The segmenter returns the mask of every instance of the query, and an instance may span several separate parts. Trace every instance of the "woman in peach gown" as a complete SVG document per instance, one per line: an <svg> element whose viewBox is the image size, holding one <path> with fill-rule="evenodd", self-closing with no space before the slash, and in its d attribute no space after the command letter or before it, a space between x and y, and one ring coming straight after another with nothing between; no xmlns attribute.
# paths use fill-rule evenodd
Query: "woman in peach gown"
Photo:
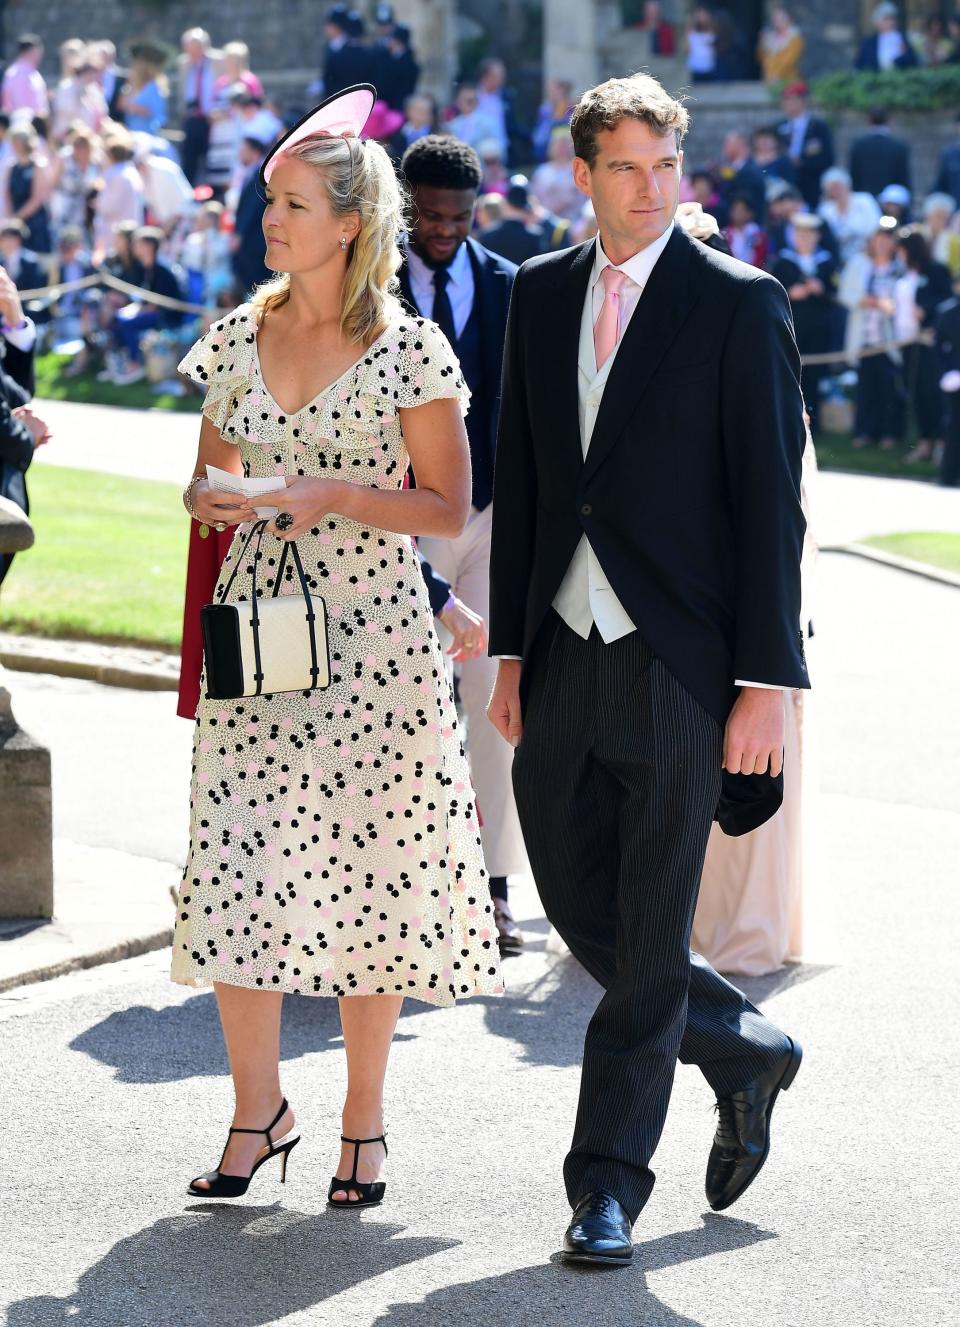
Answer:
<svg viewBox="0 0 960 1327"><path fill-rule="evenodd" d="M708 844L691 946L721 972L755 976L775 971L788 962L799 962L810 942L804 915L805 884L812 874L812 831L815 823L816 765L812 751L811 692L785 691L784 796L782 808L773 818L749 834L734 838L723 834L715 823ZM818 470L809 431L804 455L801 500L808 523L802 562L802 620L806 629L810 619L810 600L817 547L811 528L811 494Z"/></svg>

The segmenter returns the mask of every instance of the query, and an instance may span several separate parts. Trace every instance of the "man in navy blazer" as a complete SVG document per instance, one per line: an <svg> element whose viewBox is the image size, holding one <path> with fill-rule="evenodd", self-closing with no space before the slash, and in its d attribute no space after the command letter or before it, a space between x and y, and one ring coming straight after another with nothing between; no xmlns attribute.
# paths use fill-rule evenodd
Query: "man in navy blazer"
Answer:
<svg viewBox="0 0 960 1327"><path fill-rule="evenodd" d="M850 172L853 190L857 192L866 192L878 197L889 184L899 184L911 190L910 144L906 140L892 133L887 124L888 116L885 109L878 107L869 112L868 119L870 128L852 142L850 153Z"/></svg>
<svg viewBox="0 0 960 1327"><path fill-rule="evenodd" d="M811 114L809 107L809 91L806 84L798 81L784 88L782 104L785 117L776 128L787 146L787 153L793 166L796 185L810 209L815 211L820 201L820 183L823 173L835 164L832 132L826 120Z"/></svg>
<svg viewBox="0 0 960 1327"><path fill-rule="evenodd" d="M262 224L265 200L259 179L259 172L267 147L256 139L247 137L242 140L240 148L240 162L247 167L247 173L237 202L234 233L234 249L232 255L232 268L244 299L257 284L270 278L273 274L264 264L265 246Z"/></svg>
<svg viewBox="0 0 960 1327"><path fill-rule="evenodd" d="M482 167L474 148L450 136L432 135L413 142L402 158L402 171L412 195L413 216L399 276L402 298L412 313L433 319L451 342L472 395L466 422L472 465L472 508L464 533L455 540L420 538L418 547L425 561L449 583L452 596L486 621L489 609L489 567L494 465L504 341L515 266L473 239L470 235L482 179ZM526 859L511 784L512 756L485 717L497 665L485 655L485 636L478 630L459 637L465 647L455 656L460 664L460 698L467 716L469 757L481 818L484 849L501 949L518 949L524 941L510 910L507 894L507 876L526 871ZM438 614L442 623L454 605Z"/></svg>
<svg viewBox="0 0 960 1327"><path fill-rule="evenodd" d="M897 5L886 0L874 8L871 19L876 29L874 34L864 39L858 51L855 67L858 71L877 72L894 69L901 70L916 66L919 62L917 55L901 26Z"/></svg>

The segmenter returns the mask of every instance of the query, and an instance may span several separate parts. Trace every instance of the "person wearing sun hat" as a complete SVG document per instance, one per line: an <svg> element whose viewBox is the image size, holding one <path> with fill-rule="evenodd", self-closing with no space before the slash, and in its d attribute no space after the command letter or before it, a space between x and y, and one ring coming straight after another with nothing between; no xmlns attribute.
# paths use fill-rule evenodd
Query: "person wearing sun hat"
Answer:
<svg viewBox="0 0 960 1327"><path fill-rule="evenodd" d="M466 522L470 498L469 446L463 421L470 395L449 342L434 322L407 314L393 293L403 222L403 195L382 145L362 135L377 93L367 84L326 101L290 129L260 165L267 266L276 276L210 328L185 356L180 370L207 388L197 461L183 501L194 522L237 529L216 587L215 602L234 602L280 591L282 552L293 542L311 593L324 601L330 664L327 688L218 700L200 691L192 766L191 830L173 943L172 980L194 987L214 986L234 1082L235 1112L220 1163L187 1186L193 1198L240 1198L263 1163L279 1157L281 1181L299 1135L279 1081L281 999L286 992L338 998L347 1063L340 1155L327 1197L334 1209L379 1205L385 1193L384 1078L395 1027L405 995L435 1005L503 990L475 801L458 721L412 537L455 537ZM255 478L284 477L275 515L262 532L262 556L246 546L257 516L251 500L209 487L207 464ZM419 483L403 487L408 464Z"/></svg>

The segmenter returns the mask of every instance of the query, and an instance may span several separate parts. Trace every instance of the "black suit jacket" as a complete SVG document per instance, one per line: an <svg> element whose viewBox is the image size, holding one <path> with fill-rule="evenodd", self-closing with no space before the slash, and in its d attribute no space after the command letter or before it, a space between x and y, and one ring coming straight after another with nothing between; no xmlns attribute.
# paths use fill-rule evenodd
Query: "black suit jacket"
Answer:
<svg viewBox="0 0 960 1327"><path fill-rule="evenodd" d="M544 252L546 245L546 237L542 229L528 224L516 218L507 218L481 231L481 241L487 249L507 259L518 266L532 257Z"/></svg>
<svg viewBox="0 0 960 1327"><path fill-rule="evenodd" d="M884 130L874 129L860 136L852 143L850 151L850 170L853 190L878 195L890 184L898 184L911 188L910 149L906 141Z"/></svg>
<svg viewBox="0 0 960 1327"><path fill-rule="evenodd" d="M367 82L375 84L378 71L378 56L376 51L355 39L351 39L338 50L327 48L323 68L324 98L329 97L355 84Z"/></svg>
<svg viewBox="0 0 960 1327"><path fill-rule="evenodd" d="M481 349L484 381L481 400L471 402L471 410L475 404L489 410L488 434L492 460L496 439L503 352L511 289L516 272L515 267L469 237L466 241L474 275L475 291L481 324ZM441 610L450 593L450 584L421 556L421 567L432 609L435 614ZM422 315L413 297L405 251L404 260L399 272L400 296L408 312L416 318Z"/></svg>
<svg viewBox="0 0 960 1327"><path fill-rule="evenodd" d="M834 165L834 151L832 131L826 120L811 115L806 127L798 158L792 158L796 185L810 208L815 209L819 203L820 191L820 181L822 173ZM791 137L791 121L784 119L777 128L789 144Z"/></svg>
<svg viewBox="0 0 960 1327"><path fill-rule="evenodd" d="M235 220L235 233L239 241L239 246L232 256L233 271L247 293L257 284L268 279L273 274L265 266L265 242L262 227L262 218L265 208L265 199L260 185L258 168L251 168L238 199Z"/></svg>
<svg viewBox="0 0 960 1327"><path fill-rule="evenodd" d="M786 293L772 277L701 244L675 228L631 319L606 384L588 455L583 460L579 426L577 361L581 317L594 255L594 242L530 260L515 281L507 334L493 510L490 653L529 657L582 535L586 534L611 584L644 639L691 694L722 724L736 696L735 679L793 687L809 686L800 625L800 560L805 523L800 506L800 473L804 437L799 360Z"/></svg>
<svg viewBox="0 0 960 1327"><path fill-rule="evenodd" d="M0 495L16 502L25 512L29 511L25 474L33 459L34 451L33 437L26 425L14 417L13 410L30 402L34 388L34 349L22 351L4 339L0 338L0 468Z"/></svg>
<svg viewBox="0 0 960 1327"><path fill-rule="evenodd" d="M764 225L766 211L766 178L761 170L752 159L748 159L732 177L723 181L721 188L721 203L719 220L723 226L728 223L731 204L736 197L744 197L751 204L757 224Z"/></svg>
<svg viewBox="0 0 960 1327"><path fill-rule="evenodd" d="M879 57L879 37L876 33L862 40L855 64L856 70L871 72L880 72ZM895 68L904 69L916 66L919 62L917 55L905 34L901 34L904 38L904 52L895 62Z"/></svg>
<svg viewBox="0 0 960 1327"><path fill-rule="evenodd" d="M474 393L470 407L471 411L485 411L487 415L485 432L489 441L491 461L495 450L499 417L501 376L511 290L517 270L515 265L489 250L469 236L465 241L473 270L475 293L480 320L482 380L478 391L475 384L469 384ZM400 297L410 314L416 317L423 316L416 304L411 289L406 256L399 271Z"/></svg>

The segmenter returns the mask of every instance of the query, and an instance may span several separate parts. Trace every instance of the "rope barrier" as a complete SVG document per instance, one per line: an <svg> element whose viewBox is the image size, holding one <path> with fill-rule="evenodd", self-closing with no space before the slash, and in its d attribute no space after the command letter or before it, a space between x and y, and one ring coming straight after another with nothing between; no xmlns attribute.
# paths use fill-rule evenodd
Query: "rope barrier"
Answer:
<svg viewBox="0 0 960 1327"><path fill-rule="evenodd" d="M116 277L107 272L100 271L83 278L35 289L18 291L21 301L47 299L53 302L62 295L98 285L104 285L139 301L201 317L222 317L225 311L220 308L195 304L152 292ZM933 331L924 331L916 337L891 341L852 352L843 351L809 353L801 356L801 364L805 366L844 364L850 366L863 359L900 350L912 344L934 345Z"/></svg>
<svg viewBox="0 0 960 1327"><path fill-rule="evenodd" d="M34 289L17 291L21 301L46 299L52 302L65 294L99 285L103 285L129 295L133 298L154 305L200 316L221 316L224 310L214 307L194 304L150 291L118 278L107 272L100 271L83 278Z"/></svg>

